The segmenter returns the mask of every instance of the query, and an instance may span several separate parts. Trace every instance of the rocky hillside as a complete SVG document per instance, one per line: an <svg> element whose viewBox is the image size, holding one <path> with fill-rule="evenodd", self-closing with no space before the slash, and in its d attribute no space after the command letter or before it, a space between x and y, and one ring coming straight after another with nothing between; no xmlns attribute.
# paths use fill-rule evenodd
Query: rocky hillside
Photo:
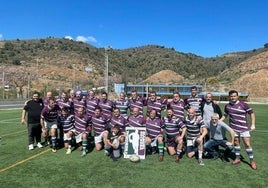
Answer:
<svg viewBox="0 0 268 188"><path fill-rule="evenodd" d="M188 54L177 52L172 48L166 48L164 46L150 45L121 50L117 49L111 49L106 51L109 57L109 84L111 89L114 83L123 82L142 83L197 83L206 84L208 90L227 91L231 88L235 88L241 91L249 92L251 97L267 97L267 74L268 48L253 49L252 51L230 53L215 57L209 58L204 58L190 53ZM56 92L73 88L79 88L86 89L94 87L104 86L105 52L104 48L98 48L81 42L77 42L65 39L57 39L50 37L45 39L5 41L0 41L0 60L2 72L4 72L6 84L13 85L21 95L26 93L28 86L33 90L37 89L41 91L52 90ZM91 68L93 72L85 72L87 67Z"/></svg>
<svg viewBox="0 0 268 188"><path fill-rule="evenodd" d="M268 52L263 52L261 53L250 57L243 61L239 64L229 69L227 69L218 77L227 78L228 82L224 82L227 87L235 89L235 88L241 91L244 91L249 93L250 98L254 99L255 98L268 98Z"/></svg>
<svg viewBox="0 0 268 188"><path fill-rule="evenodd" d="M169 70L163 70L159 72L152 75L143 81L141 82L144 83L155 83L153 84L162 83L170 84L179 83L183 83L184 81L184 77L180 75L173 71Z"/></svg>

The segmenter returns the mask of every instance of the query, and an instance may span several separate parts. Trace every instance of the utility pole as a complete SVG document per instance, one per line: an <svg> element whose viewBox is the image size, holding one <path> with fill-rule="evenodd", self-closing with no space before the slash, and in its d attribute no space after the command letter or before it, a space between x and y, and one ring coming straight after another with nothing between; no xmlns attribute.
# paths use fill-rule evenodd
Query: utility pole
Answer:
<svg viewBox="0 0 268 188"><path fill-rule="evenodd" d="M71 89L75 89L75 64L73 64L73 88Z"/></svg>
<svg viewBox="0 0 268 188"><path fill-rule="evenodd" d="M29 98L30 94L30 73L28 73L28 79L27 77L28 83L28 87L27 94L27 98Z"/></svg>
<svg viewBox="0 0 268 188"><path fill-rule="evenodd" d="M109 90L109 66L108 51L111 49L113 48L110 46L106 47L105 48L105 90L108 94Z"/></svg>
<svg viewBox="0 0 268 188"><path fill-rule="evenodd" d="M37 70L36 69L37 79L38 82L39 74L39 59L37 57L37 61L36 64L37 62L36 66Z"/></svg>
<svg viewBox="0 0 268 188"><path fill-rule="evenodd" d="M2 98L4 101L5 93L5 76L4 67L3 65L2 79Z"/></svg>

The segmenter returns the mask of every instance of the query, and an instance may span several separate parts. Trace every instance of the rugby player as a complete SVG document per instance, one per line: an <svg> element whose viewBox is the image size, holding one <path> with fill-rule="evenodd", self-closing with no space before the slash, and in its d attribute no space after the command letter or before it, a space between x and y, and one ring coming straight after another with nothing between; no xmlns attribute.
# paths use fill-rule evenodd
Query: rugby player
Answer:
<svg viewBox="0 0 268 188"><path fill-rule="evenodd" d="M54 99L48 99L48 105L46 106L42 109L40 122L42 127L43 136L47 139L47 138L49 135L51 136L52 152L56 153L57 135L57 130L58 126L57 123L59 111L60 109L58 105L56 104Z"/></svg>
<svg viewBox="0 0 268 188"><path fill-rule="evenodd" d="M88 115L91 116L93 115L95 110L96 106L100 105L99 104L100 99L95 96L95 91L91 89L88 92L88 97L86 99L86 110Z"/></svg>
<svg viewBox="0 0 268 188"><path fill-rule="evenodd" d="M242 138L244 144L248 155L250 160L250 165L252 169L256 170L257 168L256 162L254 160L253 150L250 143L250 132L255 130L255 115L253 110L248 104L244 102L239 100L238 92L236 90L232 90L230 91L229 92L230 101L229 103L225 105L224 114L221 119L222 121L227 117L229 116L229 125L235 132L234 146L236 158L233 162L234 165L238 164L241 162L240 155L241 148L240 147L240 138ZM251 125L249 128L248 125L247 115L249 115L251 121Z"/></svg>
<svg viewBox="0 0 268 188"><path fill-rule="evenodd" d="M138 107L134 107L133 110L133 114L131 114L128 118L129 127L145 127L146 125L144 116L140 114L140 111Z"/></svg>
<svg viewBox="0 0 268 188"><path fill-rule="evenodd" d="M180 156L182 152L183 146L183 137L185 134L185 126L182 120L174 115L174 111L172 108L168 108L167 111L167 113L165 117L163 117L163 128L165 129L167 141L166 142L168 149L169 154L173 156L174 154L175 156L175 161L178 162L180 161Z"/></svg>
<svg viewBox="0 0 268 188"><path fill-rule="evenodd" d="M173 95L173 99L170 101L168 101L167 108L172 108L174 112L174 116L177 116L175 117L182 119L180 120L184 120L184 113L185 105L183 99L180 98L180 94L178 92L174 92Z"/></svg>
<svg viewBox="0 0 268 188"><path fill-rule="evenodd" d="M185 109L188 110L191 108L194 108L195 110L195 115L197 116L201 116L201 104L203 100L203 97L202 97L198 95L198 91L196 86L192 86L191 89L191 95L184 100L185 105Z"/></svg>
<svg viewBox="0 0 268 188"><path fill-rule="evenodd" d="M77 92L76 90L76 94L74 98L73 99L74 113L77 113L78 109L81 108L86 109L86 100L82 95L82 93L79 89Z"/></svg>
<svg viewBox="0 0 268 188"><path fill-rule="evenodd" d="M102 92L101 94L101 98L99 102L99 106L102 110L102 112L106 117L110 119L112 115L112 112L114 107L114 103L110 100L108 98L108 94L106 92Z"/></svg>
<svg viewBox="0 0 268 188"><path fill-rule="evenodd" d="M103 148L103 144L105 148L106 145L107 147L107 140L109 125L109 119L102 113L102 109L98 106L97 106L93 115L92 114L91 123L93 128L94 134L95 149L99 151L100 150ZM108 154L107 152L106 154Z"/></svg>
<svg viewBox="0 0 268 188"><path fill-rule="evenodd" d="M126 118L121 115L120 110L119 108L114 108L113 113L113 115L110 120L110 126L111 128L115 126L116 125L118 125L120 129L121 134L122 133L119 137L119 140L122 151L124 151L125 139L126 134L126 130L125 130L128 125L128 122Z"/></svg>
<svg viewBox="0 0 268 188"><path fill-rule="evenodd" d="M124 92L122 92L119 94L119 98L120 99L116 100L115 99L114 106L120 110L120 114L124 117L127 118L128 112L129 107L130 109L130 104L128 98L127 100L126 96Z"/></svg>
<svg viewBox="0 0 268 188"><path fill-rule="evenodd" d="M159 161L163 161L164 155L164 150L163 135L163 131L161 127L163 126L163 122L162 122L161 118L157 117L157 112L155 109L151 109L149 116L146 121L146 144L147 150L153 148L158 148L159 155L158 159Z"/></svg>
<svg viewBox="0 0 268 188"><path fill-rule="evenodd" d="M77 112L75 115L75 135L76 143L80 145L79 148L82 152L81 156L84 157L86 156L87 152L88 143L88 139L90 135L91 129L92 131L90 118L86 113L86 111L84 107L78 107Z"/></svg>
<svg viewBox="0 0 268 188"><path fill-rule="evenodd" d="M61 113L58 118L58 125L62 127L63 131L63 139L65 148L67 149L66 154L71 154L72 150L71 151L72 143L72 138L75 132L75 128L74 124L75 120L74 119L74 115L70 113L69 108L65 106L61 109Z"/></svg>
<svg viewBox="0 0 268 188"><path fill-rule="evenodd" d="M187 144L187 148L186 152L188 157L190 158L194 156L195 155L197 150L198 150L198 161L199 165L203 166L204 165L203 158L203 139L207 133L207 129L205 125L203 120L196 116L195 110L194 108L190 108L188 111L188 116L186 117L184 122L186 127L187 137L186 135ZM184 136L183 133L182 136Z"/></svg>
<svg viewBox="0 0 268 188"><path fill-rule="evenodd" d="M162 109L165 109L167 101L167 100L160 97L157 97L156 93L155 91L151 91L149 95L149 97L146 101L147 111L147 116L149 116L151 110L154 109L156 110L157 114L158 117L161 118L161 113Z"/></svg>
<svg viewBox="0 0 268 188"><path fill-rule="evenodd" d="M139 113L142 114L143 114L143 108L146 103L146 99L142 97L137 95L137 91L135 90L134 89L131 93L131 97L129 98L130 106L130 110L131 114L132 114L135 107L139 109Z"/></svg>

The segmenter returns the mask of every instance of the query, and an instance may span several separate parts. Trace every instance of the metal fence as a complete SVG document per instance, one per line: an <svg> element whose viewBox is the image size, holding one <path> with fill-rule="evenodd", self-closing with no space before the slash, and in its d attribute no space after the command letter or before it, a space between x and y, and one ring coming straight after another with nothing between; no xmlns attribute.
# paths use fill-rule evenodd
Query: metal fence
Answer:
<svg viewBox="0 0 268 188"><path fill-rule="evenodd" d="M19 100L0 100L0 109L8 109L21 108L22 110L23 105L24 107L25 101L26 100L21 100L21 99Z"/></svg>

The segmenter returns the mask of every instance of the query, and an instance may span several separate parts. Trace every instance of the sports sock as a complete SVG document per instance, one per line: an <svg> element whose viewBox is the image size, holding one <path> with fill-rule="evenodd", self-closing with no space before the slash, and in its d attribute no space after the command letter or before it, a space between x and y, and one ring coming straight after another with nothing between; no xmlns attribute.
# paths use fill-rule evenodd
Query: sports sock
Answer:
<svg viewBox="0 0 268 188"><path fill-rule="evenodd" d="M199 150L198 151L198 158L201 159L202 159L203 151Z"/></svg>
<svg viewBox="0 0 268 188"><path fill-rule="evenodd" d="M56 147L56 137L51 137L52 144L52 148L55 149Z"/></svg>
<svg viewBox="0 0 268 188"><path fill-rule="evenodd" d="M71 148L72 144L72 142L71 138L69 138L67 139L68 143L68 148Z"/></svg>
<svg viewBox="0 0 268 188"><path fill-rule="evenodd" d="M124 151L125 146L125 142L121 143L120 142L121 151Z"/></svg>
<svg viewBox="0 0 268 188"><path fill-rule="evenodd" d="M87 145L87 140L83 140L82 143L83 152L84 151L86 151Z"/></svg>
<svg viewBox="0 0 268 188"><path fill-rule="evenodd" d="M176 154L177 152L177 154L179 157L182 151L181 149L177 149Z"/></svg>
<svg viewBox="0 0 268 188"><path fill-rule="evenodd" d="M252 148L247 148L246 151L249 157L251 163L253 161L254 155L253 157L253 152Z"/></svg>
<svg viewBox="0 0 268 188"><path fill-rule="evenodd" d="M164 144L162 143L158 143L158 147L159 155L163 155L164 153Z"/></svg>
<svg viewBox="0 0 268 188"><path fill-rule="evenodd" d="M241 150L240 146L236 146L234 147L235 151L235 154L237 159L240 159L240 150Z"/></svg>

